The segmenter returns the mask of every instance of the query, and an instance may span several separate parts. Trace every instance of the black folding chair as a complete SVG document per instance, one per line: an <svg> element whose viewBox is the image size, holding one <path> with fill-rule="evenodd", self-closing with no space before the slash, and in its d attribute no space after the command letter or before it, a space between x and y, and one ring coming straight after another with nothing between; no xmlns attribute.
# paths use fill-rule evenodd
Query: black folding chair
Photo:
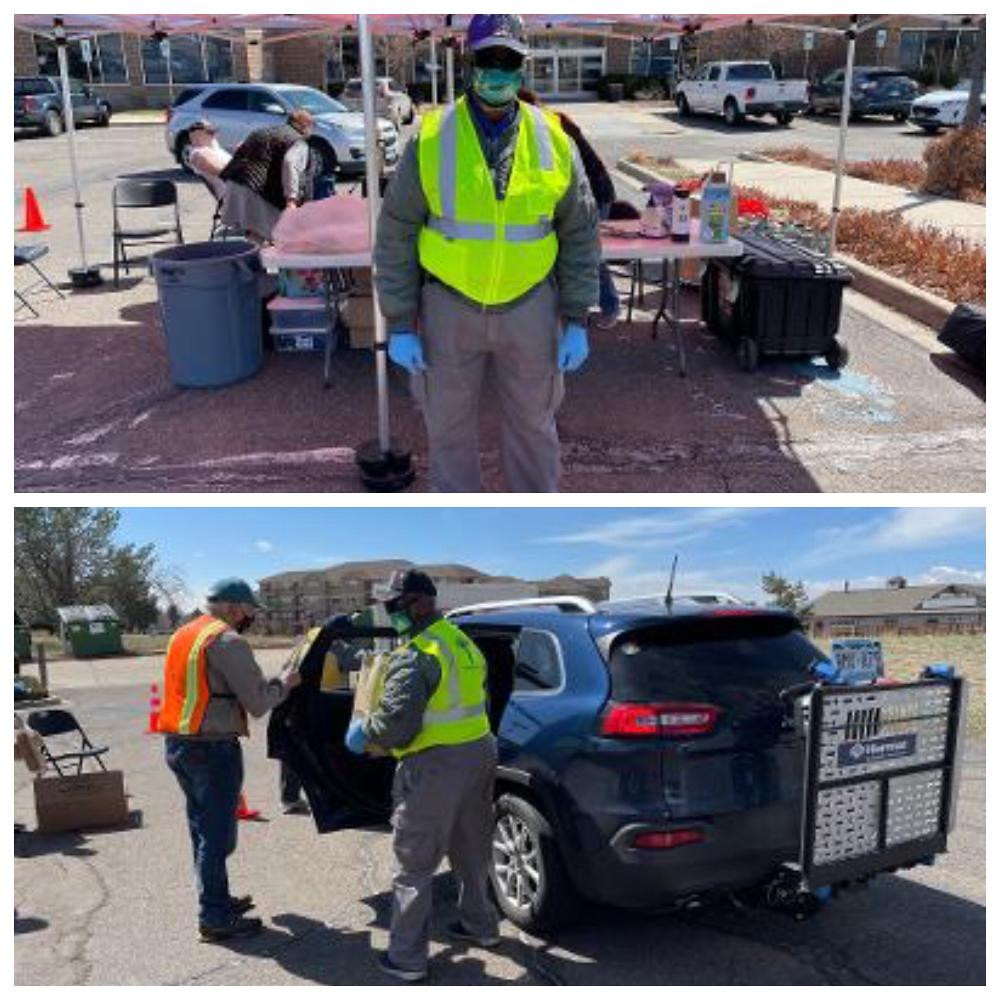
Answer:
<svg viewBox="0 0 1000 1000"><path fill-rule="evenodd" d="M131 273L126 249L131 246L184 244L180 218L177 188L173 181L125 178L116 182L113 191L114 283L118 287L120 266L124 266L126 273ZM141 210L163 209L173 207L173 220L159 218L155 223L145 226L123 225L120 210L126 210L130 213ZM173 236L169 241L162 237Z"/></svg>
<svg viewBox="0 0 1000 1000"><path fill-rule="evenodd" d="M65 775L62 763L75 760L77 766L76 774L82 774L84 762L88 760L96 761L103 772L107 770L101 757L108 752L109 748L95 746L87 736L73 714L68 711L60 709L34 711L28 714L26 722L28 727L38 733L44 741L43 752L46 763L51 765L61 777ZM77 734L80 740L79 747L75 750L65 750L61 752L54 752L47 742L50 737L72 736ZM62 745L68 741L59 741Z"/></svg>
<svg viewBox="0 0 1000 1000"><path fill-rule="evenodd" d="M30 311L36 319L39 315L38 311L31 305L26 296L43 285L55 292L60 298L65 298L62 292L48 277L37 264L37 260L48 254L49 248L46 244L14 245L14 264L15 268L26 266L32 269L39 279L28 287L21 290L14 289L14 294L17 300Z"/></svg>

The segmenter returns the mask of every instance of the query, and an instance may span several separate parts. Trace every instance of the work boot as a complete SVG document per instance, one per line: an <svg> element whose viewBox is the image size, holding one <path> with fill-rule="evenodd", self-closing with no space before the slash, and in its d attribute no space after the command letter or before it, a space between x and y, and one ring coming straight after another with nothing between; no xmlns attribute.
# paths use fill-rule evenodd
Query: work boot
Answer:
<svg viewBox="0 0 1000 1000"><path fill-rule="evenodd" d="M291 802L283 803L282 808L283 813L287 815L310 815L310 808L307 802L301 799Z"/></svg>
<svg viewBox="0 0 1000 1000"><path fill-rule="evenodd" d="M499 934L488 936L477 935L468 931L462 922L457 921L448 925L446 932L449 937L455 941L471 943L483 948L493 948L499 945L501 939Z"/></svg>
<svg viewBox="0 0 1000 1000"><path fill-rule="evenodd" d="M387 952L383 952L379 954L378 965L381 971L390 976L403 981L412 983L421 982L427 979L428 974L426 969L421 971L405 969L396 965L391 961Z"/></svg>
<svg viewBox="0 0 1000 1000"><path fill-rule="evenodd" d="M257 918L237 917L229 924L218 928L199 926L200 941L207 943L218 943L233 939L251 937L261 932L263 925L262 919Z"/></svg>
<svg viewBox="0 0 1000 1000"><path fill-rule="evenodd" d="M238 916L241 915L254 908L255 904L251 895L247 895L236 897L230 897L230 906L233 913Z"/></svg>

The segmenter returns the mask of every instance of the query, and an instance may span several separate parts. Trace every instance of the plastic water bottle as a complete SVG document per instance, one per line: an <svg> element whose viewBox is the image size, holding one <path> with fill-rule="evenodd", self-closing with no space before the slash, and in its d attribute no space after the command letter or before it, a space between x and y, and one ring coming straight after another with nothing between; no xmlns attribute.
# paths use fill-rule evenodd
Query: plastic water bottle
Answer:
<svg viewBox="0 0 1000 1000"><path fill-rule="evenodd" d="M686 243L690 241L690 191L679 189L674 192L672 204L672 214L671 237L674 242Z"/></svg>
<svg viewBox="0 0 1000 1000"><path fill-rule="evenodd" d="M725 244L730 238L730 231L732 196L732 190L724 173L714 172L704 186L701 195L701 224L700 237L702 242L714 244Z"/></svg>
<svg viewBox="0 0 1000 1000"><path fill-rule="evenodd" d="M640 232L645 236L653 238L665 236L661 211L652 193L642 214L640 224Z"/></svg>

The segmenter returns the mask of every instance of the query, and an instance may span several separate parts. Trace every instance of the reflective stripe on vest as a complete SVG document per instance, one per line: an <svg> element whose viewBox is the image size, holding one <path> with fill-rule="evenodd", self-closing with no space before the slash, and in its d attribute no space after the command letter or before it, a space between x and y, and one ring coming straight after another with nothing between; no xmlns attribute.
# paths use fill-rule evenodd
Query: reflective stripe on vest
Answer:
<svg viewBox="0 0 1000 1000"><path fill-rule="evenodd" d="M431 212L419 238L420 263L425 270L474 301L493 306L513 301L541 283L552 270L559 249L553 223L555 209L572 180L572 145L556 117L536 107L522 103L512 170L505 199L498 201L466 97L450 108L425 115L418 146L421 182Z"/></svg>
<svg viewBox="0 0 1000 1000"><path fill-rule="evenodd" d="M230 628L225 622L204 614L178 630L170 640L166 656L164 685L159 728L161 732L190 735L199 731L211 694L207 683L206 649L220 636Z"/></svg>
<svg viewBox="0 0 1000 1000"><path fill-rule="evenodd" d="M486 665L482 655L472 642L451 623L443 620L436 622L408 643L421 652L436 659L441 669L441 678L425 709L420 733L407 747L394 751L396 757L403 757L432 746L461 744L479 739L488 734L489 728L485 697Z"/></svg>

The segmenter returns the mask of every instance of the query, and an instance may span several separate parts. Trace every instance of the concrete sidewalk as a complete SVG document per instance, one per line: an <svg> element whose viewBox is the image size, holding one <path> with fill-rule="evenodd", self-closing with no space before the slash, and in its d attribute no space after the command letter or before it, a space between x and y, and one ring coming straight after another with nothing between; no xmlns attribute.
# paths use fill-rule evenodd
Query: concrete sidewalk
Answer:
<svg viewBox="0 0 1000 1000"><path fill-rule="evenodd" d="M986 244L987 210L985 206L913 192L903 188L871 182L851 177L844 177L841 206L898 214L914 225L927 225L982 245ZM786 197L815 202L821 206L829 206L832 202L835 178L832 172L777 162L758 162L741 160L735 166L735 180L738 185L759 188L776 197ZM701 174L714 167L715 163L706 160L681 158L676 161L682 170Z"/></svg>

